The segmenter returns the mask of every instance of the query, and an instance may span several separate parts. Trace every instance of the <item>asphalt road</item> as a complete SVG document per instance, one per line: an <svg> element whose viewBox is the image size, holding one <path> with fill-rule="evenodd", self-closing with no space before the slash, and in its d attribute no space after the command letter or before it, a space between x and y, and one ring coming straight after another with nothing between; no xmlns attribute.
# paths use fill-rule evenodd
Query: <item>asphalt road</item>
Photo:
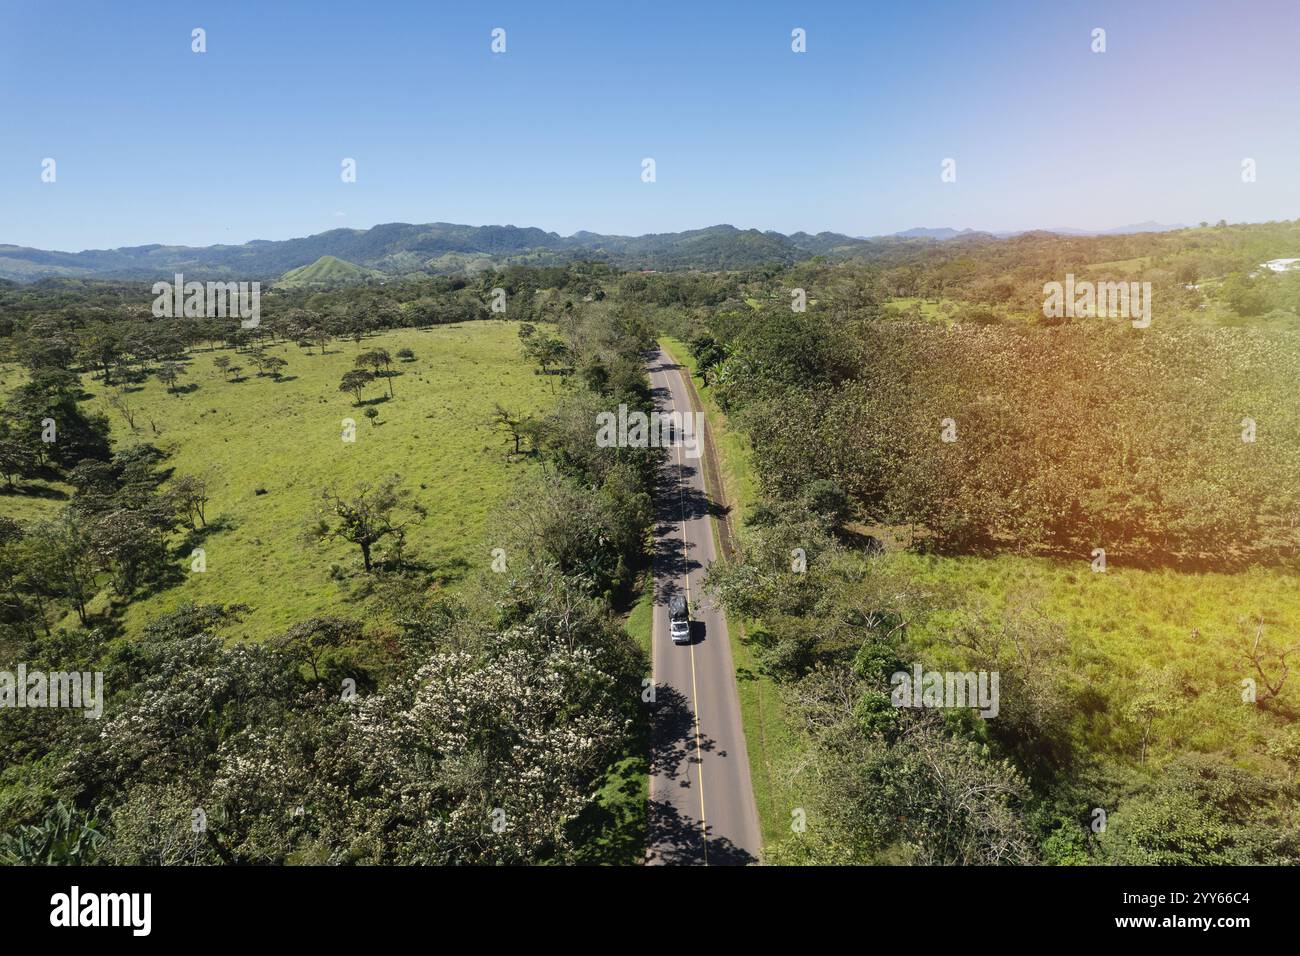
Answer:
<svg viewBox="0 0 1300 956"><path fill-rule="evenodd" d="M655 692L650 786L648 863L698 865L758 863L761 840L740 711L726 620L701 589L706 570L716 557L711 522L718 509L706 494L701 457L694 457L680 443L668 450L657 501L654 562L655 584L652 649ZM658 410L691 413L691 405L682 375L686 374L660 350L648 364ZM679 593L687 598L692 614L692 643L675 645L669 636L668 601Z"/></svg>

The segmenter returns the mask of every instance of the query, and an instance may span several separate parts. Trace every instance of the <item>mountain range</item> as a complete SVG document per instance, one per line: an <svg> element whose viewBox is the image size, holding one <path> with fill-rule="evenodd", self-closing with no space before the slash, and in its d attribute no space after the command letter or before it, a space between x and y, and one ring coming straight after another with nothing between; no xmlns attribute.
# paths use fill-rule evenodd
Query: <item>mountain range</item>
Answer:
<svg viewBox="0 0 1300 956"><path fill-rule="evenodd" d="M926 238L941 241L955 238L991 235L997 238L1009 238L1031 232L1043 232L1066 236L1099 236L1172 231L1187 228L1184 224L1163 224L1152 221L1145 222L1103 230L1088 230L1069 227L1058 227L1045 229L985 232L968 228L959 230L946 227L934 228L915 228L891 234L888 238Z"/></svg>
<svg viewBox="0 0 1300 956"><path fill-rule="evenodd" d="M192 279L272 279L330 256L358 267L359 278L375 274L452 273L502 265L560 265L577 259L605 261L620 268L659 270L677 269L728 270L773 263L787 265L816 256L871 256L906 241L944 241L969 238L1006 238L1020 233L993 233L945 228L920 228L870 239L830 232L786 234L722 225L680 232L624 236L579 231L568 237L534 227L461 225L441 222L429 224L387 223L367 229L336 229L303 238L200 247L149 245L71 253L0 244L0 278L26 282L53 277L121 279L166 279L179 272ZM1068 235L1096 235L1184 228L1145 223L1098 233L1065 229L1043 230Z"/></svg>

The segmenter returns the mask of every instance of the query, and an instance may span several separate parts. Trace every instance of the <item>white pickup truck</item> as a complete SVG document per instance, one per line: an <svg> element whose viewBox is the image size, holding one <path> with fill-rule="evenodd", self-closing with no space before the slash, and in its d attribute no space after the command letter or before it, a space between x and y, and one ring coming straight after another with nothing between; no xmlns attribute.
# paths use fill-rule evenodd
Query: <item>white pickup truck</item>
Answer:
<svg viewBox="0 0 1300 956"><path fill-rule="evenodd" d="M678 595L670 599L669 608L670 636L675 644L689 643L691 635L690 615L685 597Z"/></svg>

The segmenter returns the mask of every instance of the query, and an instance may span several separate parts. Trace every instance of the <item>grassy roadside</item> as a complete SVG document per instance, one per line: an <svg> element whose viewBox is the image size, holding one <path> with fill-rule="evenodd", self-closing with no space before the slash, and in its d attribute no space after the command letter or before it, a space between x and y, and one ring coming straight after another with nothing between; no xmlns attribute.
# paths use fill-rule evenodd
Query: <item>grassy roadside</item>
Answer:
<svg viewBox="0 0 1300 956"><path fill-rule="evenodd" d="M650 659L652 648L653 583L651 578L640 597L630 611L624 623L624 631L634 639L637 645L644 653L648 663Z"/></svg>
<svg viewBox="0 0 1300 956"><path fill-rule="evenodd" d="M745 730L753 786L764 847L790 836L791 811L807 806L793 772L802 748L798 733L787 712L776 684L761 671L748 637L750 622L728 619L742 718ZM725 498L731 509L733 531L740 534L744 519L757 499L758 485L746 437L731 426L696 370L696 363L685 344L665 335L659 343L671 359L688 370L703 407L718 456Z"/></svg>

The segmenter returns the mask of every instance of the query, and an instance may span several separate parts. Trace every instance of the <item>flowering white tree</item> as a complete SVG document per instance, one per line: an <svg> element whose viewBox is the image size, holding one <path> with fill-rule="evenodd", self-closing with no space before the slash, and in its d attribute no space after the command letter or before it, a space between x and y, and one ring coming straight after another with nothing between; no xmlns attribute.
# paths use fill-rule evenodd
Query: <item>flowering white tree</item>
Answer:
<svg viewBox="0 0 1300 956"><path fill-rule="evenodd" d="M276 727L238 737L225 746L210 796L230 831L227 837L238 859L254 861L285 859L337 863L526 863L570 858L569 825L588 804L609 761L626 744L631 729L618 680L597 666L597 652L551 640L521 627L495 636L478 653L438 652L409 677L380 693L347 702L332 701Z"/></svg>
<svg viewBox="0 0 1300 956"><path fill-rule="evenodd" d="M410 702L394 714L389 698L364 701L357 714L359 756L371 755L370 769L383 775L384 805L405 820L399 825L411 831L412 850L426 862L528 862L566 856L571 850L565 829L589 801L596 780L631 728L614 703L617 682L597 666L591 649L541 645L537 634L516 629L501 636L483 661L462 653L439 654L415 674Z"/></svg>

